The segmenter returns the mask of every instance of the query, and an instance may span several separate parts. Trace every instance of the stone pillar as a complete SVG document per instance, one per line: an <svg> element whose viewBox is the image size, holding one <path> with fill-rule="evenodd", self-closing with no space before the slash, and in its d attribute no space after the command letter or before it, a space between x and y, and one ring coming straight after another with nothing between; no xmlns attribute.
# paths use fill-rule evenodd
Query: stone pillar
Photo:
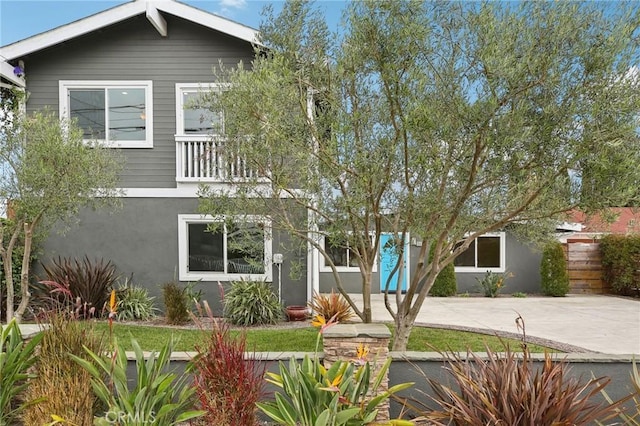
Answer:
<svg viewBox="0 0 640 426"><path fill-rule="evenodd" d="M357 349L361 344L370 349L366 359L370 363L372 380L376 377L381 367L385 362L389 354L388 348L391 336L390 330L383 324L368 324L359 323L355 324L338 324L330 327L324 331L323 340L324 361L327 368L334 362L338 360L356 360ZM379 405L376 421L382 421L389 420L389 400ZM388 390L388 374L385 375L377 392L382 392Z"/></svg>

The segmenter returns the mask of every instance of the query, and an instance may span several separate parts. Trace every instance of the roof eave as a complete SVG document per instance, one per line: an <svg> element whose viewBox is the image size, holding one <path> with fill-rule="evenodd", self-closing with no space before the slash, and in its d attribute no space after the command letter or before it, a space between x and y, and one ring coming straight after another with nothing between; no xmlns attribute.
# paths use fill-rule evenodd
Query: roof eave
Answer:
<svg viewBox="0 0 640 426"><path fill-rule="evenodd" d="M135 1L134 2L126 3L56 28L19 41L0 48L0 54L7 61L13 60L29 54L83 35L146 12L145 2Z"/></svg>
<svg viewBox="0 0 640 426"><path fill-rule="evenodd" d="M4 61L0 61L0 75L1 79L5 79L13 85L22 88L24 88L26 85L24 77L15 75L14 68L15 67Z"/></svg>
<svg viewBox="0 0 640 426"><path fill-rule="evenodd" d="M144 14L161 35L166 36L166 23L158 11L171 14L253 44L258 43L258 32L254 29L221 17L175 1L151 1L137 0L117 6L90 16L5 46L0 48L0 56L5 61L11 61L32 53L55 45L139 15Z"/></svg>
<svg viewBox="0 0 640 426"><path fill-rule="evenodd" d="M160 1L154 6L159 10L182 18L217 31L224 33L236 38L252 44L258 44L258 31L252 28L190 6L176 1Z"/></svg>

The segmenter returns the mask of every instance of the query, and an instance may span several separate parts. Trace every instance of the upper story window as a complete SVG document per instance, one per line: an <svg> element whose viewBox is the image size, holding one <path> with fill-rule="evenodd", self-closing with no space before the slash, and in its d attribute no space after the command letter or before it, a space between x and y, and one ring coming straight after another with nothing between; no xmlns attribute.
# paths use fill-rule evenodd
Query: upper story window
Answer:
<svg viewBox="0 0 640 426"><path fill-rule="evenodd" d="M223 114L220 112L215 112L208 109L202 105L201 98L203 93L211 91L219 91L222 85L214 84L186 83L178 83L176 86L176 135L204 135L219 134L223 132Z"/></svg>
<svg viewBox="0 0 640 426"><path fill-rule="evenodd" d="M480 236L473 241L467 250L457 257L454 262L456 272L485 272L489 271L494 272L505 272L505 232L493 233Z"/></svg>
<svg viewBox="0 0 640 426"><path fill-rule="evenodd" d="M187 281L191 280L222 281L236 280L242 278L272 281L270 221L264 216L254 216L241 221L235 221L228 218L205 216L195 214L184 214L178 216L179 258L179 274L180 280ZM211 222L218 222L219 226L212 232L208 227Z"/></svg>
<svg viewBox="0 0 640 426"><path fill-rule="evenodd" d="M60 99L60 116L75 120L84 133L84 139L104 142L108 146L123 148L148 148L153 147L152 92L152 81L60 81L59 95Z"/></svg>

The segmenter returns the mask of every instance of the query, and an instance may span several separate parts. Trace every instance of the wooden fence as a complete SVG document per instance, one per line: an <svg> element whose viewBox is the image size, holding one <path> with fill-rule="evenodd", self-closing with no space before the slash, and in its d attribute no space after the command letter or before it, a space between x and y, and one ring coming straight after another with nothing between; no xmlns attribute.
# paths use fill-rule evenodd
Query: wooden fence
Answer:
<svg viewBox="0 0 640 426"><path fill-rule="evenodd" d="M602 274L601 255L598 240L591 239L568 239L566 244L563 245L566 259L570 282L570 293L579 294L606 294L611 293L611 288L603 281Z"/></svg>

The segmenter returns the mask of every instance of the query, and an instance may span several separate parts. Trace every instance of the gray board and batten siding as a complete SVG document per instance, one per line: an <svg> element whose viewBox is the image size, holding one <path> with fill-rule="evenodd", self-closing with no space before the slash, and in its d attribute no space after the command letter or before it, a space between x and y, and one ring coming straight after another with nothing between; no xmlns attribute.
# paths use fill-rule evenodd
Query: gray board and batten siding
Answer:
<svg viewBox="0 0 640 426"><path fill-rule="evenodd" d="M174 137L176 133L176 83L208 83L214 81L213 70L222 62L225 66L234 67L241 61L249 66L253 56L253 48L249 43L168 14L164 14L168 27L168 37L162 37L147 20L145 16L141 15L29 55L24 58L30 96L26 105L29 112L49 106L57 112L59 103L59 80L151 80L153 84L153 148L123 149L122 153L126 163L120 186L127 188L176 188L176 143Z"/></svg>

